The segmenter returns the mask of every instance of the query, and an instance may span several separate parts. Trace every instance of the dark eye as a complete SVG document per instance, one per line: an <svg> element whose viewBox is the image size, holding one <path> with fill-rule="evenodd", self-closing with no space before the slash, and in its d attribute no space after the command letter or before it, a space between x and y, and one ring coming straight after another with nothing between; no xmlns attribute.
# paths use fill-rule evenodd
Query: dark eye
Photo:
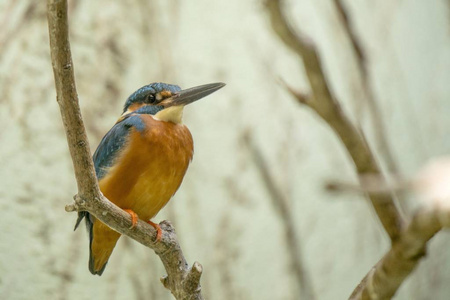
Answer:
<svg viewBox="0 0 450 300"><path fill-rule="evenodd" d="M155 95L151 94L149 94L148 96L147 94L146 102L150 104L154 104L156 101Z"/></svg>

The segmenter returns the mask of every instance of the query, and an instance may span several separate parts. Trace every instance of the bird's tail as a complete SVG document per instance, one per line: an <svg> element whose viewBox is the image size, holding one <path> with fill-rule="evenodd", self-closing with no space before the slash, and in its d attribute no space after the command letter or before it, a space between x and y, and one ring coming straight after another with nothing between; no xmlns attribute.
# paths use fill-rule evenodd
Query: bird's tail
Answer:
<svg viewBox="0 0 450 300"><path fill-rule="evenodd" d="M107 264L109 258L120 236L121 235L97 220L87 212L80 212L75 226L75 230L77 228L83 218L85 218L87 230L88 230L90 243L89 244L89 269L92 274L101 276Z"/></svg>

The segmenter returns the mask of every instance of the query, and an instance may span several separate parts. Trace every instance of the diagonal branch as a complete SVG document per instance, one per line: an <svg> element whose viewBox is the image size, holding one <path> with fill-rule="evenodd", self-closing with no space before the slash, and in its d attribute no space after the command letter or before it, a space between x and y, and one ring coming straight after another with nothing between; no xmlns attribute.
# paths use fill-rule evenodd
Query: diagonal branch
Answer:
<svg viewBox="0 0 450 300"><path fill-rule="evenodd" d="M75 198L75 203L66 207L66 211L87 211L92 214L98 219L116 231L132 238L155 251L162 261L168 275L163 280L164 286L168 288L177 299L204 299L201 293L200 278L203 269L200 264L196 262L191 269L184 257L174 230L170 223L165 221L161 223L163 234L162 241L156 244L153 240L156 235L155 229L139 219L137 226L131 230L131 218L128 214L105 198L100 191L96 177L78 101L75 83L68 33L67 0L47 0L47 14L49 29L51 57L57 95L57 101L59 105L71 155L78 187L78 194Z"/></svg>
<svg viewBox="0 0 450 300"><path fill-rule="evenodd" d="M389 144L386 138L386 127L383 121L380 108L375 98L375 95L369 83L369 73L367 67L367 58L363 51L363 49L357 37L355 30L352 28L348 14L342 2L344 0L333 0L343 24L344 30L348 37L355 54L355 61L361 75L362 87L366 97L368 106L368 110L371 115L372 123L375 135L375 138L379 145L380 153L386 161L388 170L392 173L396 174L398 171L392 152L390 149Z"/></svg>
<svg viewBox="0 0 450 300"><path fill-rule="evenodd" d="M363 50L356 36L355 32L352 28L347 11L342 2L342 0L333 0L336 7L338 14L342 20L345 31L349 38L353 49L357 57L357 63L363 74L365 80L367 76L367 71L366 58L364 54Z"/></svg>
<svg viewBox="0 0 450 300"><path fill-rule="evenodd" d="M435 207L433 208L420 208L414 215L410 223L401 234L400 238L394 243L391 248L377 264L373 267L356 288L350 297L349 300L391 299L407 276L413 271L418 264L421 258L426 255L426 249L427 243L441 228L450 226L450 210L447 208Z"/></svg>
<svg viewBox="0 0 450 300"><path fill-rule="evenodd" d="M316 49L312 43L303 37L294 32L287 20L282 9L282 0L266 0L266 4L270 15L272 27L280 39L303 60L305 69L312 91L312 95L308 102L303 99L298 99L300 103L305 104L316 112L336 133L346 148L353 161L358 174L381 174L380 168L364 136L350 120L341 108L340 104L332 95L326 79L324 70ZM379 219L393 242L398 238L404 222L403 218L400 212L396 207L394 197L390 194L385 195L368 195Z"/></svg>

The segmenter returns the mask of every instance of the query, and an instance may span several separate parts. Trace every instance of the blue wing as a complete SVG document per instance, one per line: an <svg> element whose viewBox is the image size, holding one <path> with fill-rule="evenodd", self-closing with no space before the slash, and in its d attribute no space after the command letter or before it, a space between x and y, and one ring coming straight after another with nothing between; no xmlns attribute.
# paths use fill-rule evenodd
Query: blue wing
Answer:
<svg viewBox="0 0 450 300"><path fill-rule="evenodd" d="M107 174L109 168L113 165L115 160L124 148L128 140L132 127L141 132L144 128L144 124L139 115L131 114L126 116L115 124L103 138L93 155L94 165L97 177L99 181ZM82 219L86 217L86 224L89 232L92 234L92 227L93 223L88 212L79 212L77 221L76 222L74 231L78 227ZM92 235L90 239L92 240Z"/></svg>
<svg viewBox="0 0 450 300"><path fill-rule="evenodd" d="M127 141L129 136L130 128L123 120L122 122L115 124L105 136L104 136L99 145L94 153L93 158L96 173L98 180L102 179L107 173L108 168L112 166L115 159L121 151L120 151Z"/></svg>
<svg viewBox="0 0 450 300"><path fill-rule="evenodd" d="M124 118L118 121L102 139L93 156L95 169L98 180L100 180L107 174L107 170L114 164L114 161L125 145L128 139L131 128L133 127L140 132L144 129L144 124L138 113L134 113L125 116Z"/></svg>

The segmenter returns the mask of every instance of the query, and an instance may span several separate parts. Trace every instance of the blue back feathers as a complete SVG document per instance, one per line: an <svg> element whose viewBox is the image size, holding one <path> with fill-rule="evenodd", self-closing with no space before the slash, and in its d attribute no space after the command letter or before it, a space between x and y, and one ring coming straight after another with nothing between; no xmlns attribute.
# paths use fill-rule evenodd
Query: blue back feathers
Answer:
<svg viewBox="0 0 450 300"><path fill-rule="evenodd" d="M107 171L113 164L116 157L124 147L128 140L129 134L132 127L139 131L144 131L144 124L139 115L135 115L136 112L127 116L121 121L115 124L103 138L100 143L93 156L95 169L98 180L102 179L106 175Z"/></svg>

